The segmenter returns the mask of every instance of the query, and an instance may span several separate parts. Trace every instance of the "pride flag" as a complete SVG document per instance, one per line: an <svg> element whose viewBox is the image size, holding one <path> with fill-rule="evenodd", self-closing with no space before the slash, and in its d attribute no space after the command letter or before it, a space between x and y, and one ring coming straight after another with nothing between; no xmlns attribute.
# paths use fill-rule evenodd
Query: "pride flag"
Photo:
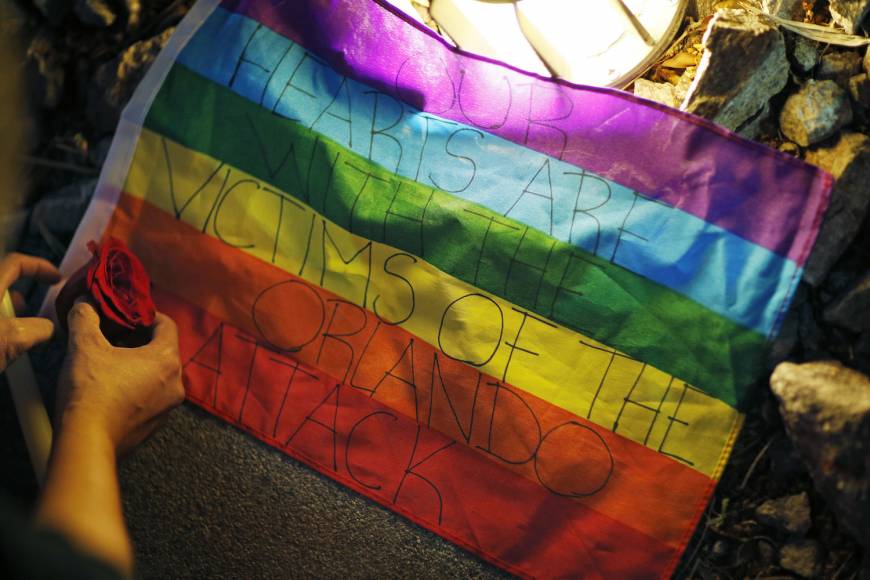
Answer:
<svg viewBox="0 0 870 580"><path fill-rule="evenodd" d="M782 321L825 209L831 184L828 174L691 116L612 90L576 86L539 77L454 49L380 0L199 1L180 26L123 115L98 191L63 267L69 271L86 259L85 240L111 235L127 240L153 275L157 305L179 323L188 400L385 506L519 576L664 577L673 571L724 467L755 383L764 376L767 345Z"/></svg>

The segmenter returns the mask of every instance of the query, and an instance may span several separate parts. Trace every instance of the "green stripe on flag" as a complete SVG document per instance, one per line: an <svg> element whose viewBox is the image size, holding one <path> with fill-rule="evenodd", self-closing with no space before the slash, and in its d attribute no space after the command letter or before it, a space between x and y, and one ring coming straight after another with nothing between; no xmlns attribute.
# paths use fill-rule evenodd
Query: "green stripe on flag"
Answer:
<svg viewBox="0 0 870 580"><path fill-rule="evenodd" d="M176 63L155 99L145 125L183 145L210 155L277 186L354 233L414 253L449 274L578 331L686 381L729 404L739 406L764 366L766 353L764 337L721 316L678 293L488 209L399 176L295 122L276 115Z"/></svg>

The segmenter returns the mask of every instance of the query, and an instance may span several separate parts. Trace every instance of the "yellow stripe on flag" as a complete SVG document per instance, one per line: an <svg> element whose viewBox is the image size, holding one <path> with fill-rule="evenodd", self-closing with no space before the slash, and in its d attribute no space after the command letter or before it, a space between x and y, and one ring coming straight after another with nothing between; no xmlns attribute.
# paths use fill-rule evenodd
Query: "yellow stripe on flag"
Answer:
<svg viewBox="0 0 870 580"><path fill-rule="evenodd" d="M686 464L709 476L718 477L732 430L742 417L734 408L664 373L448 275L418 257L349 233L292 197L235 168L143 129L124 191L141 198L221 241L329 290L420 337L454 359L465 361L493 376ZM237 305L248 313L251 305Z"/></svg>

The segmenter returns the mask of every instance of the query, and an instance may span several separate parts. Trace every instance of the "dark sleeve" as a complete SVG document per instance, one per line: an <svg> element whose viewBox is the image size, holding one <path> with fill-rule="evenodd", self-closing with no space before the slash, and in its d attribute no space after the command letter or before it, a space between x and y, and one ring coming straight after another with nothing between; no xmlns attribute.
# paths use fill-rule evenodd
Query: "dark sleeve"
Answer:
<svg viewBox="0 0 870 580"><path fill-rule="evenodd" d="M81 551L72 545L62 534L37 527L28 519L14 508L5 497L0 497L0 578L13 580L24 579L30 580L67 579L119 580L124 577L113 567Z"/></svg>

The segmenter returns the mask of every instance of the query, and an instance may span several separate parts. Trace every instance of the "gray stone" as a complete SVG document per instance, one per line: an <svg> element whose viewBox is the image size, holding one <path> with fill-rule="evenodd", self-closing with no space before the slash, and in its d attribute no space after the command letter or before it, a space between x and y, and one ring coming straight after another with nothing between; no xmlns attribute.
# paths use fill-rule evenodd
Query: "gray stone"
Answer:
<svg viewBox="0 0 870 580"><path fill-rule="evenodd" d="M858 333L870 331L870 271L860 278L854 286L850 288L827 307L824 312L824 319L828 322Z"/></svg>
<svg viewBox="0 0 870 580"><path fill-rule="evenodd" d="M775 370L770 379L771 388L778 399L787 431L809 469L814 483L836 515L841 526L866 547L870 547L870 430L870 379L861 373L843 366L838 362L825 361L800 364L782 363Z"/></svg>
<svg viewBox="0 0 870 580"><path fill-rule="evenodd" d="M849 89L849 79L860 72L862 68L862 59L859 53L852 51L843 51L839 52L831 52L823 55L820 60L815 76L817 80L833 80L840 86L845 89Z"/></svg>
<svg viewBox="0 0 870 580"><path fill-rule="evenodd" d="M800 35L794 35L794 42L792 50L792 57L798 71L805 74L812 70L818 64L820 56L820 51L818 42L806 38Z"/></svg>
<svg viewBox="0 0 870 580"><path fill-rule="evenodd" d="M759 559L762 564L769 565L774 562L774 560L776 553L771 543L767 540L759 540L756 544Z"/></svg>
<svg viewBox="0 0 870 580"><path fill-rule="evenodd" d="M167 43L174 29L170 28L159 35L132 45L114 59L100 66L97 70L88 93L88 116L97 129L104 131L111 131L118 122L122 110L160 51Z"/></svg>
<svg viewBox="0 0 870 580"><path fill-rule="evenodd" d="M660 103L670 107L677 107L677 103L674 95L674 85L667 83L658 83L643 79L637 79L634 84L634 94L639 97Z"/></svg>
<svg viewBox="0 0 870 580"><path fill-rule="evenodd" d="M815 243L805 266L804 279L815 287L822 282L830 269L852 241L858 232L870 206L870 195L867 195L867 185L870 181L870 139L861 133L844 133L834 146L820 148L808 152L805 158L808 162L818 166L832 174L836 180L831 196L831 199Z"/></svg>
<svg viewBox="0 0 870 580"><path fill-rule="evenodd" d="M714 12L714 5L718 4L719 0L689 0L687 7L687 14L691 16L696 20L700 20Z"/></svg>
<svg viewBox="0 0 870 580"><path fill-rule="evenodd" d="M787 570L795 573L804 578L812 578L816 576L820 569L820 548L817 542L810 540L800 540L787 543L780 550L780 565Z"/></svg>
<svg viewBox="0 0 870 580"><path fill-rule="evenodd" d="M810 300L806 300L801 305L799 311L799 327L798 332L800 343L803 349L803 353L805 358L813 360L824 358L824 334L817 320Z"/></svg>
<svg viewBox="0 0 870 580"><path fill-rule="evenodd" d="M790 141L785 141L777 148L782 152L800 158L801 154L801 148L796 144Z"/></svg>
<svg viewBox="0 0 870 580"><path fill-rule="evenodd" d="M678 106L685 101L685 99L697 73L697 67L687 67L681 76L674 88L674 95Z"/></svg>
<svg viewBox="0 0 870 580"><path fill-rule="evenodd" d="M870 107L870 74L862 73L849 78L849 88L850 94L854 102L864 107Z"/></svg>
<svg viewBox="0 0 870 580"><path fill-rule="evenodd" d="M763 125L770 117L770 107L769 102L765 102L762 108L755 114L737 128L736 132L740 135L748 139L757 139L762 132Z"/></svg>
<svg viewBox="0 0 870 580"><path fill-rule="evenodd" d="M804 0L763 0L762 4L763 10L767 13L780 18L795 20L803 20L804 11L802 4Z"/></svg>
<svg viewBox="0 0 870 580"><path fill-rule="evenodd" d="M858 32L861 24L870 8L870 0L830 0L829 7L833 21L843 27L847 33L854 34Z"/></svg>
<svg viewBox="0 0 870 580"><path fill-rule="evenodd" d="M795 296L777 335L771 344L769 351L768 360L771 368L777 364L788 359L797 346L799 339L801 302L798 301L799 288Z"/></svg>
<svg viewBox="0 0 870 580"><path fill-rule="evenodd" d="M766 501L756 508L756 514L761 522L792 534L803 536L808 532L812 524L809 499L808 495L804 492L799 494Z"/></svg>
<svg viewBox="0 0 870 580"><path fill-rule="evenodd" d="M76 0L74 7L74 11L79 20L86 25L96 27L109 27L115 22L117 16L108 3L103 0Z"/></svg>
<svg viewBox="0 0 870 580"><path fill-rule="evenodd" d="M787 82L789 71L783 36L775 27L761 20L759 16L740 10L727 9L716 12L709 24L703 39L705 49L692 84L681 108L689 112L705 117L730 129L734 130L759 111L771 97L781 91Z"/></svg>
<svg viewBox="0 0 870 580"><path fill-rule="evenodd" d="M845 90L831 80L817 81L810 80L787 99L780 114L780 127L784 135L798 144L805 147L827 139L852 120L852 111L848 96Z"/></svg>
<svg viewBox="0 0 870 580"><path fill-rule="evenodd" d="M714 557L722 559L728 556L731 552L730 546L723 540L717 540L713 545L711 550Z"/></svg>
<svg viewBox="0 0 870 580"><path fill-rule="evenodd" d="M27 50L27 69L33 93L33 100L40 106L47 109L53 109L59 104L63 95L65 76L63 58L52 44L48 34L41 32L34 37Z"/></svg>
<svg viewBox="0 0 870 580"><path fill-rule="evenodd" d="M816 321L810 297L810 286L804 282L800 282L797 288L788 311L778 334L771 345L769 352L768 360L771 369L781 362L788 360L796 348L800 344L803 350L803 356L817 358L822 349L823 337L821 329Z"/></svg>

